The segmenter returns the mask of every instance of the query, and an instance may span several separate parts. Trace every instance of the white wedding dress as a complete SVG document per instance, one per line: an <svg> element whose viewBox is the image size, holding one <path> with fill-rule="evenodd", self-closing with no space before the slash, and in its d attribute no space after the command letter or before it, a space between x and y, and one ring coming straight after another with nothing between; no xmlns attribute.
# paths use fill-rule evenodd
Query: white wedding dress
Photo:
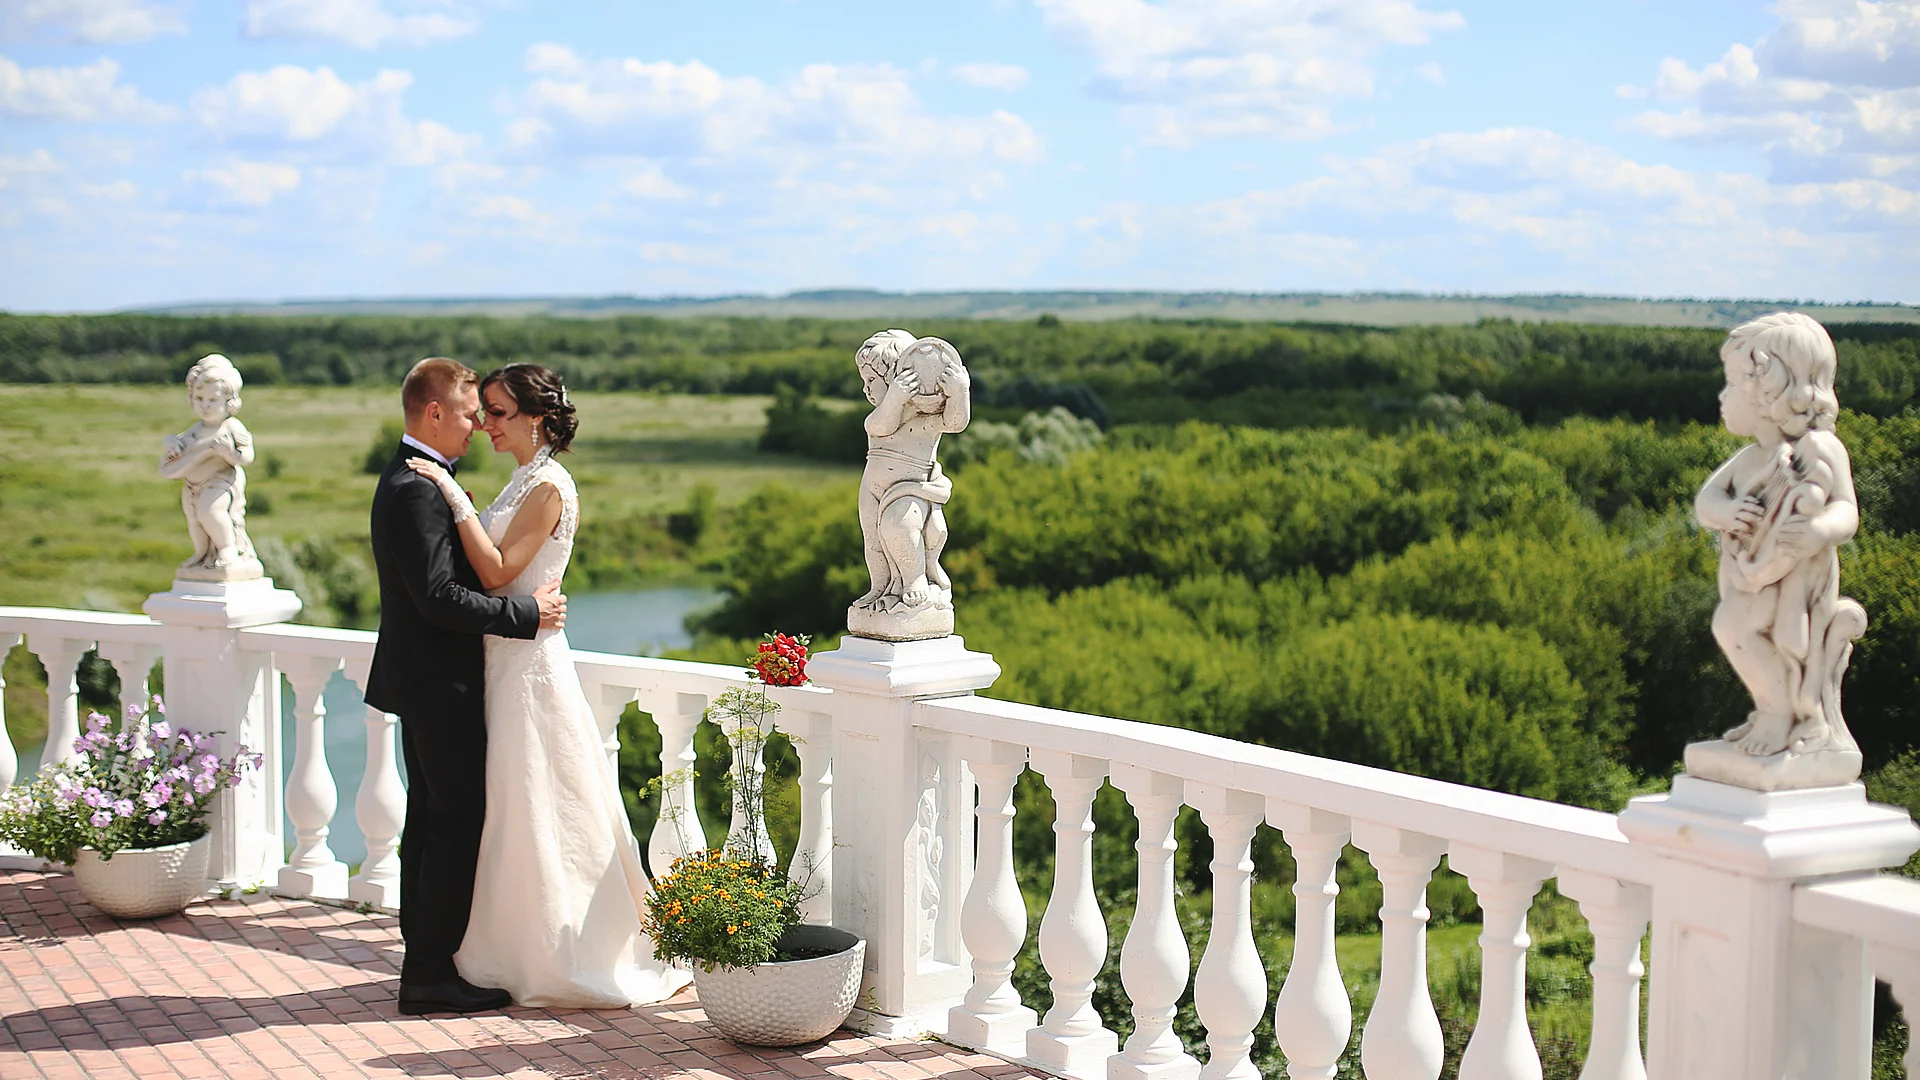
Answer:
<svg viewBox="0 0 1920 1080"><path fill-rule="evenodd" d="M542 628L532 641L486 636L487 803L471 920L455 962L461 974L476 985L505 988L520 1006L610 1008L663 1000L690 981L690 973L655 960L652 940L640 932L643 902L650 885L598 727L578 680L564 632ZM528 493L545 483L557 489L563 508L559 524L520 576L493 595L527 595L563 577L578 524L578 498L571 476L543 447L527 465L519 467L480 521L493 542L500 545Z"/></svg>

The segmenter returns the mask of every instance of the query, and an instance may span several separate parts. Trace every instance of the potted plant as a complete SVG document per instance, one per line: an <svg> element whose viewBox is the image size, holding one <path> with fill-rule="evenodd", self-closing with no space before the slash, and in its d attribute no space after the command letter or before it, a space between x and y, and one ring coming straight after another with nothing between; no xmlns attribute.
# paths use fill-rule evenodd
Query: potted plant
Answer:
<svg viewBox="0 0 1920 1080"><path fill-rule="evenodd" d="M740 1044L790 1046L821 1039L843 1023L856 1001L864 965L864 940L840 929L800 923L800 905L807 895L804 873L799 882L780 868L764 835L764 787L757 763L779 705L765 693L765 687L804 685L808 637L771 634L760 645L748 673L753 689L729 688L712 703L708 716L721 724L733 749L729 780L742 811L744 828L722 847L689 853L652 884L644 927L659 959L690 965L703 1011L722 1035ZM662 777L667 813L675 822L686 809L672 804L672 793L681 777Z"/></svg>
<svg viewBox="0 0 1920 1080"><path fill-rule="evenodd" d="M0 794L0 839L41 859L71 865L82 895L104 913L129 919L175 913L204 891L208 858L207 819L219 790L237 784L247 771L260 767L261 757L242 746L230 759L216 755L213 735L173 729L164 717L164 705L156 695L152 711L160 717L149 725L145 711L133 708L116 731L106 715L90 713L87 731L74 741L76 759L41 771L35 779Z"/></svg>

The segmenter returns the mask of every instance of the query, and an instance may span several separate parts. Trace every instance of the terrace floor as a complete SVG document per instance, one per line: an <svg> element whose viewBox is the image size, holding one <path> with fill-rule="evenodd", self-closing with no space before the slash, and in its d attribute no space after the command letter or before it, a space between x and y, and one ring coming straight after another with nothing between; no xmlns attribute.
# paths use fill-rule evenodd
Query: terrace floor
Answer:
<svg viewBox="0 0 1920 1080"><path fill-rule="evenodd" d="M842 1032L823 1042L786 1050L737 1047L715 1035L690 990L659 1006L607 1011L525 1009L457 1018L402 1018L394 1007L400 940L395 918L265 895L192 903L180 916L127 922L101 914L84 900L68 875L0 870L0 1079L9 1080L127 1080L150 1077L339 1080L358 1077L513 1077L522 1080L668 1080L675 1077L844 1078L848 1080L1017 1080L1040 1075L998 1059L934 1042L892 1041Z"/></svg>

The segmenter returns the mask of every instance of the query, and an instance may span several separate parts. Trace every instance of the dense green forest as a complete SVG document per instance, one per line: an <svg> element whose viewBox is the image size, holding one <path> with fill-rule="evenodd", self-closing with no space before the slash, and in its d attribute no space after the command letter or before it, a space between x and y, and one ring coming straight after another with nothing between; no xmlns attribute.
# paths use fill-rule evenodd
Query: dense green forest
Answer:
<svg viewBox="0 0 1920 1080"><path fill-rule="evenodd" d="M1717 550L1690 513L1695 490L1740 442L1717 426L1719 331L1506 323L1406 328L1151 321L1070 323L1040 321L917 323L957 344L975 377L976 425L941 449L956 479L945 565L955 580L958 631L1003 666L992 696L1153 722L1611 811L1635 792L1663 788L1687 741L1718 733L1750 707L1710 636ZM391 383L420 355L449 353L483 369L510 360L540 360L583 388L773 393L762 448L848 462L864 453L851 352L876 326L806 319L0 317L0 381L173 381L204 351L223 350L256 382ZM1845 683L1846 716L1865 752L1876 798L1920 802L1920 326L1830 326L1840 352L1841 435L1851 451L1863 516L1859 537L1842 550L1843 590L1866 605L1870 622ZM583 548L674 542L725 589L725 603L701 621L695 656L734 663L764 630L813 633L828 645L866 580L851 482L805 492L771 485L727 506L705 499L597 538L583 531ZM1551 1077L1578 1073L1585 929L1550 890L1534 917L1539 956L1527 987ZM1096 868L1118 951L1130 905L1133 821L1111 789L1097 803ZM1285 966L1292 866L1273 831L1255 842L1257 930L1271 965ZM1051 803L1032 776L1018 792L1022 888L1037 902L1051 878ZM1196 821L1183 820L1184 916L1203 935L1208 841ZM1368 931L1379 896L1363 858L1342 865L1341 931ZM1435 993L1454 1049L1470 1023L1477 968L1436 974ZM657 732L630 714L622 757L629 788L657 769ZM1440 931L1479 918L1464 882L1443 873L1429 898ZM1128 1026L1116 976L1095 999L1111 1024ZM1030 1002L1047 996L1031 956L1019 975ZM1278 1067L1268 1028L1262 1028L1261 1068ZM643 836L653 809L632 805Z"/></svg>

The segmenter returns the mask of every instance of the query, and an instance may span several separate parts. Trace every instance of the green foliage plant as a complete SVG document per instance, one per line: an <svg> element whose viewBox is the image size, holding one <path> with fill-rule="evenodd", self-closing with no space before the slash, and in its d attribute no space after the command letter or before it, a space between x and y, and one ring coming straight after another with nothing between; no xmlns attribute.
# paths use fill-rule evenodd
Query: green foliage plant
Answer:
<svg viewBox="0 0 1920 1080"><path fill-rule="evenodd" d="M192 841L208 833L207 819L219 791L238 784L247 772L261 767L262 757L243 746L230 758L217 756L213 735L173 729L164 718L164 707L156 695L152 708L161 718L146 725L143 710L132 710L116 731L107 716L96 712L89 715L88 730L74 741L76 760L45 770L31 782L9 789L0 799L0 839L44 860L71 864L82 847L94 850L107 860L122 849L148 849Z"/></svg>
<svg viewBox="0 0 1920 1080"><path fill-rule="evenodd" d="M655 956L663 961L696 964L707 970L750 966L780 959L777 944L782 934L800 922L800 905L809 895L804 880L796 881L763 851L765 802L764 777L756 766L779 706L765 694L765 686L804 684L807 638L772 633L761 643L748 675L759 683L751 689L731 687L716 697L707 714L727 728L734 756L728 778L744 816L744 828L721 847L692 852L675 861L669 873L656 879L648 895L642 930L654 940ZM663 775L656 783L668 807L663 811L678 828L686 809L673 801L684 774Z"/></svg>

